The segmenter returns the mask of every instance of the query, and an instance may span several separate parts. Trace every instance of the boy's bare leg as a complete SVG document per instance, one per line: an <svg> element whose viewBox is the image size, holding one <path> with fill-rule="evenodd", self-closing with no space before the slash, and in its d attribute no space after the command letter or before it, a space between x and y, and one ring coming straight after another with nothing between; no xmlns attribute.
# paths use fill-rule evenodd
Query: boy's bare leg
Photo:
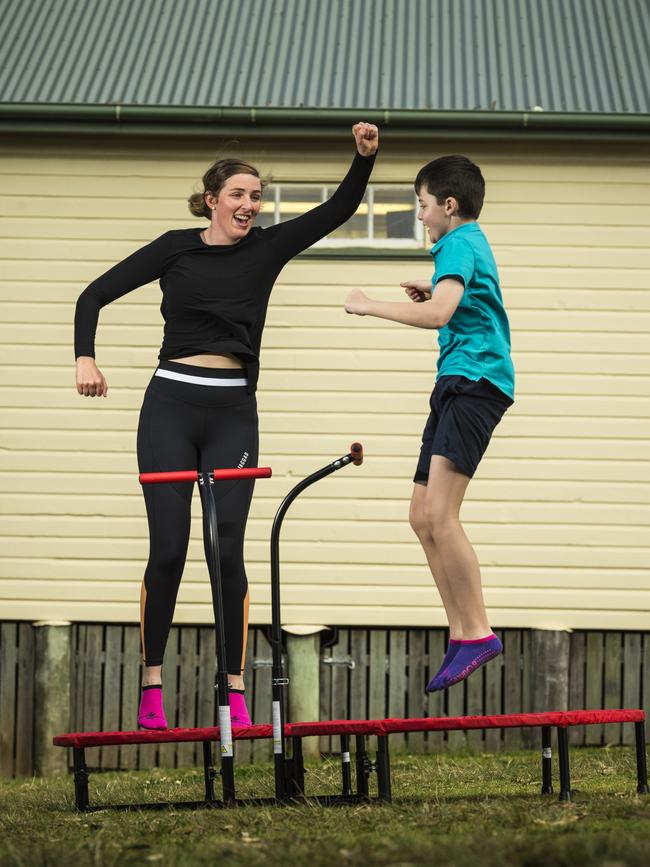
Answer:
<svg viewBox="0 0 650 867"><path fill-rule="evenodd" d="M456 468L451 460L435 454L431 459L429 479L426 488L424 507L424 518L448 584L455 611L460 621L463 641L482 638L491 633L483 598L479 563L473 548L464 531L459 518L460 509L470 479Z"/></svg>
<svg viewBox="0 0 650 867"><path fill-rule="evenodd" d="M449 626L450 639L459 640L463 638L461 610L454 593L454 587L443 567L442 563L431 532L426 508L427 502L427 485L422 483L415 483L412 495L409 518L410 524L420 542L425 553L430 570L444 606Z"/></svg>

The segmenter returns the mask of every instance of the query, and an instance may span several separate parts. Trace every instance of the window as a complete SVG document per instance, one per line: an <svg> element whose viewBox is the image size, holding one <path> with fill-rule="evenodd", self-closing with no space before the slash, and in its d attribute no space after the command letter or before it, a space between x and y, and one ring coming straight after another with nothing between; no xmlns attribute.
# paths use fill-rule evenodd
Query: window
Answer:
<svg viewBox="0 0 650 867"><path fill-rule="evenodd" d="M374 185L369 185L357 212L344 224L314 246L319 247L365 247L422 248L425 243L423 228L417 219L417 200L412 187L404 185ZM336 189L336 185L316 185L272 184L265 189L263 207L255 224L265 227L300 215L328 199Z"/></svg>

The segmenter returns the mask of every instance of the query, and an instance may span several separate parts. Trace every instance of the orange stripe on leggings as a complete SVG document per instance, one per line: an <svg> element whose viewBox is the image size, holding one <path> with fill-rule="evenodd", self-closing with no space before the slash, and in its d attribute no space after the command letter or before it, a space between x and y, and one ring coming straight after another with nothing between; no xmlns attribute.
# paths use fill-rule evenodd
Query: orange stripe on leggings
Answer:
<svg viewBox="0 0 650 867"><path fill-rule="evenodd" d="M243 605L243 622L242 645L241 672L244 671L246 652L247 648L248 626L249 616L250 594L248 588Z"/></svg>
<svg viewBox="0 0 650 867"><path fill-rule="evenodd" d="M143 663L146 665L145 647L144 638L144 617L147 595L144 579L141 586L140 603L140 627L141 647Z"/></svg>

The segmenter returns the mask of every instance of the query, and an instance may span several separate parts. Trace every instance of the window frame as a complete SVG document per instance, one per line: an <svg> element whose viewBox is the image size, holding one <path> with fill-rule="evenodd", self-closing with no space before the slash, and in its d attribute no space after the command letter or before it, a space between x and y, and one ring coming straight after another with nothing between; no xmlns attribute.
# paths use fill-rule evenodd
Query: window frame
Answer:
<svg viewBox="0 0 650 867"><path fill-rule="evenodd" d="M418 201L415 193L410 185L397 183L368 184L366 192L368 211L366 218L368 235L360 237L334 238L325 237L314 244L311 249L321 251L330 250L342 252L349 249L375 251L382 249L416 251L427 249L426 239L422 224L417 219ZM409 191L413 198L413 233L411 237L395 238L374 237L374 215L375 193L382 190L398 190ZM320 204L328 200L328 192L334 185L330 182L306 182L302 183L277 181L270 184L273 197L264 199L264 204L270 206L262 212L272 216L274 226L282 221L282 197L281 193L283 188L303 189L320 191Z"/></svg>

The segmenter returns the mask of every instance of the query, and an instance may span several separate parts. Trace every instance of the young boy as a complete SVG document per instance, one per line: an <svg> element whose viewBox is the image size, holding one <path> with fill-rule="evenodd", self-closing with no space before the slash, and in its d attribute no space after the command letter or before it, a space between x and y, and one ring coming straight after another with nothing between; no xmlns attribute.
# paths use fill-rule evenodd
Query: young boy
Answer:
<svg viewBox="0 0 650 867"><path fill-rule="evenodd" d="M410 523L421 543L447 615L451 639L438 673L427 683L427 692L444 689L465 679L473 671L502 652L502 644L489 627L483 599L479 562L460 522L459 513L466 489L487 447L493 431L514 398L514 371L510 355L510 330L501 295L496 264L487 239L476 221L483 205L485 185L480 169L465 156L451 155L434 160L420 169L414 184L419 203L418 219L423 222L433 243L435 273L432 281L414 280L401 283L412 302L383 302L370 299L360 289L351 290L344 305L347 313L370 315L417 327L438 330L439 353L435 386L430 401L431 411L424 430L410 509Z"/></svg>

